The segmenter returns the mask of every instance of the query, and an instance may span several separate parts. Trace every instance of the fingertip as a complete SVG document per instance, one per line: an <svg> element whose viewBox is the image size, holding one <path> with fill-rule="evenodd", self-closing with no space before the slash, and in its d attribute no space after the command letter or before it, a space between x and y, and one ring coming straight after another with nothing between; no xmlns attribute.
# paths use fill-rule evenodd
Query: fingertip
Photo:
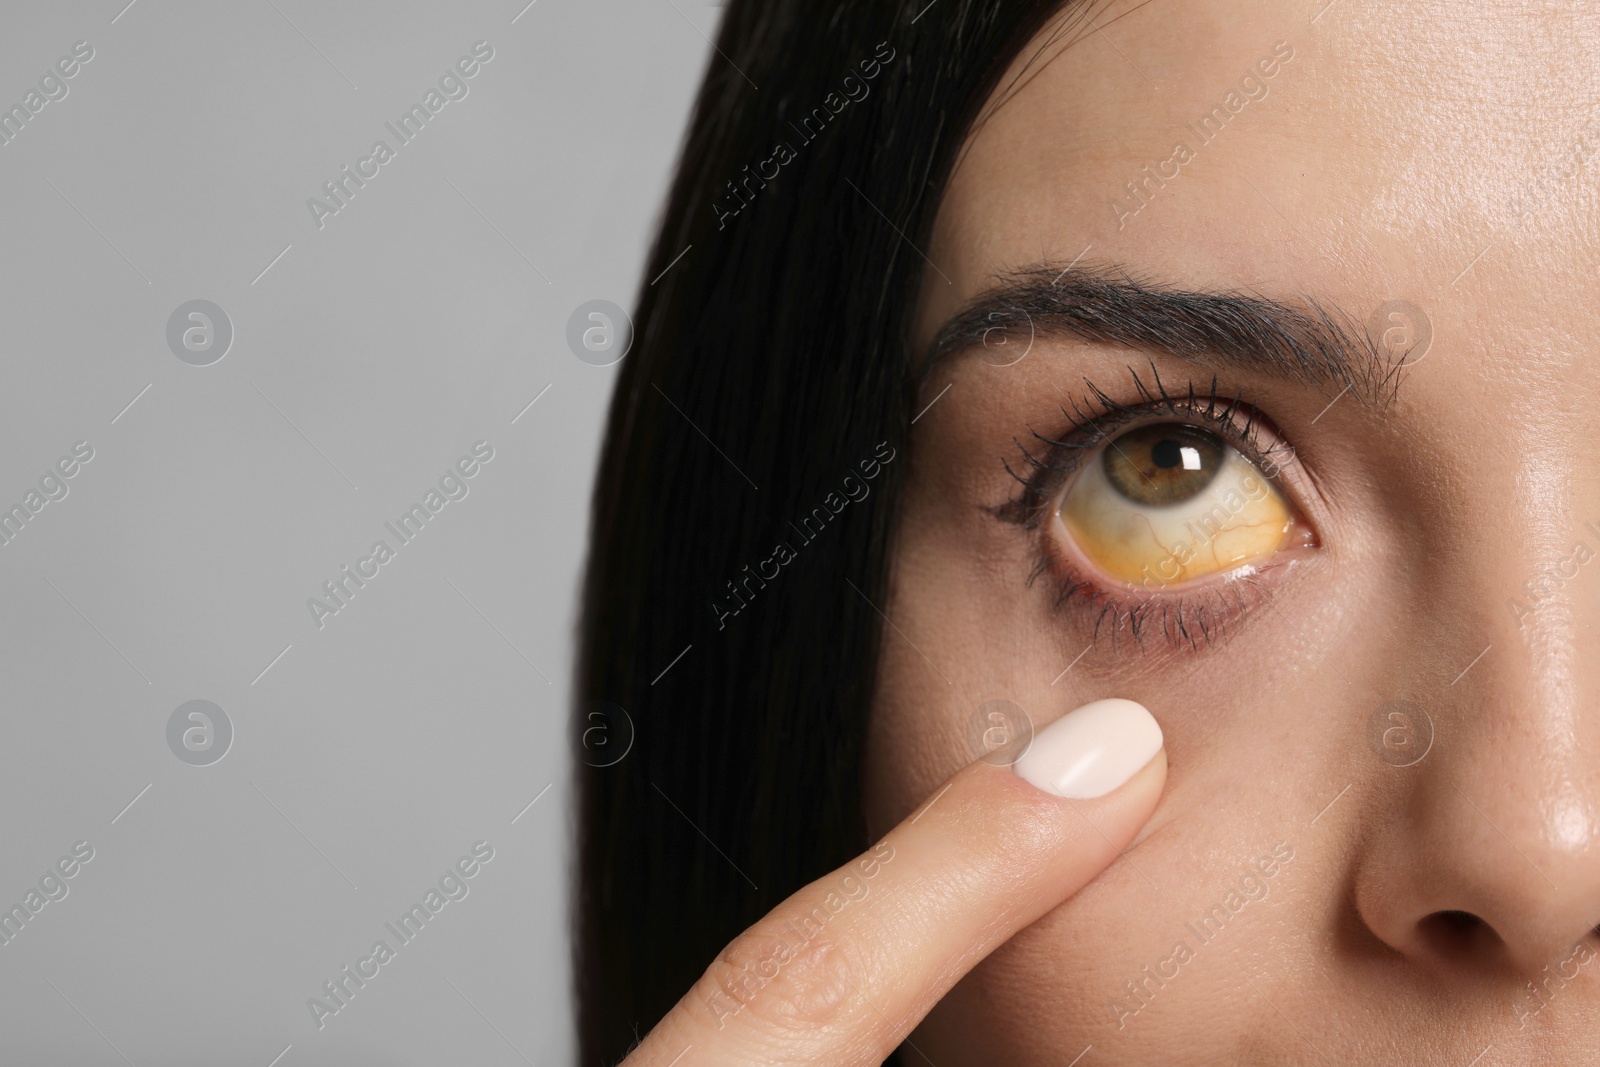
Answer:
<svg viewBox="0 0 1600 1067"><path fill-rule="evenodd" d="M1165 766L1164 737L1158 722L1141 703L1121 698L1107 698L1084 704L1037 731L1026 751L1012 766L1016 775L1044 792L1067 799L1097 799L1119 789L1160 757L1159 774L1164 781Z"/></svg>

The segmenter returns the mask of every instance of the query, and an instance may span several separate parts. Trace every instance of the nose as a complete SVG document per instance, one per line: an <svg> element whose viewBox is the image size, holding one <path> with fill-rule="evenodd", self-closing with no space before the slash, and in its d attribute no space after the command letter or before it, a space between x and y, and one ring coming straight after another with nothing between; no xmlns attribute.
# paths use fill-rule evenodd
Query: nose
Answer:
<svg viewBox="0 0 1600 1067"><path fill-rule="evenodd" d="M1447 975L1472 971L1532 975L1571 956L1580 941L1593 941L1600 918L1600 726L1594 699L1600 673L1582 663L1570 618L1531 632L1508 611L1506 625L1496 625L1486 648L1453 647L1457 664L1479 657L1453 684L1433 687L1436 696L1400 712L1393 728L1431 732L1431 746L1413 764L1376 766L1390 810L1364 842L1356 873L1355 904L1365 924L1382 942L1419 964ZM1448 671L1450 656L1441 655L1436 665Z"/></svg>

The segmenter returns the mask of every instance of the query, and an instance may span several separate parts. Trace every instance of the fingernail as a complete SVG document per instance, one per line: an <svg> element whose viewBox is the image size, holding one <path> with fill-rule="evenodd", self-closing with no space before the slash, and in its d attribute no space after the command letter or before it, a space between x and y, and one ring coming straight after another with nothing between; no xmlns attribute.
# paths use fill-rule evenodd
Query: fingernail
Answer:
<svg viewBox="0 0 1600 1067"><path fill-rule="evenodd" d="M1015 773L1041 790L1066 798L1087 799L1103 796L1122 785L1146 765L1164 747L1161 728L1145 706L1131 700L1112 698L1094 701L1076 709L1037 732L1026 752L1014 764Z"/></svg>

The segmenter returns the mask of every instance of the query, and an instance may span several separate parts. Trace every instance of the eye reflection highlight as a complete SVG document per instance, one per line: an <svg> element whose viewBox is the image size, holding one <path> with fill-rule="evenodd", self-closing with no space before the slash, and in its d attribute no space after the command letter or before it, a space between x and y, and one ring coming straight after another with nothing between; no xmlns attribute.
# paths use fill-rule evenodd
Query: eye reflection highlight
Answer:
<svg viewBox="0 0 1600 1067"><path fill-rule="evenodd" d="M1190 582L1264 561L1289 545L1297 516L1291 504L1263 475L1257 466L1213 433L1193 424L1168 422L1134 428L1107 442L1066 489L1058 508L1062 523L1077 550L1110 578L1151 589Z"/></svg>

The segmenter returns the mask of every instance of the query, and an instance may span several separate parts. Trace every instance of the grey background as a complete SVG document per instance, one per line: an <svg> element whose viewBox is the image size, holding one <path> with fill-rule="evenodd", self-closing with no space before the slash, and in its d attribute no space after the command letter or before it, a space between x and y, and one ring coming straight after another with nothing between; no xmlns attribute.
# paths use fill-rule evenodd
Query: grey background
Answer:
<svg viewBox="0 0 1600 1067"><path fill-rule="evenodd" d="M567 350L568 313L597 297L628 307L720 8L694 0L469 0L438 4L124 1L11 3L0 14L0 106L10 108L80 39L95 55L0 153L6 219L0 297L7 354L0 404L0 509L11 509L77 441L95 454L1 551L4 773L0 775L0 908L19 904L56 860L85 839L95 854L0 952L0 1059L49 1064L554 1064L573 1060L566 922L570 818L566 726L575 596L602 415L620 366L592 367ZM495 57L320 230L305 203L380 138L479 39ZM390 934L386 929L480 839L495 857L319 1031L306 1001ZM219 304L235 329L230 351L210 367L181 362L166 344L168 315L194 298ZM182 762L167 745L168 717L196 698L220 705L235 731L229 752L207 767ZM404 547L386 530L481 439L495 457ZM381 537L397 554L319 630L306 603Z"/></svg>

